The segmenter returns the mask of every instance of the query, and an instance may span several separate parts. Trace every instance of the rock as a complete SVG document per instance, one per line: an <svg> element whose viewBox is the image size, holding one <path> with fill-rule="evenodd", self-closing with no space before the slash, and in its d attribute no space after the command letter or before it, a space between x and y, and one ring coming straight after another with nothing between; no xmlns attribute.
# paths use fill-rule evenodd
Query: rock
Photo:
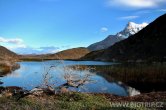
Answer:
<svg viewBox="0 0 166 110"><path fill-rule="evenodd" d="M11 93L15 93L19 92L23 90L21 87L13 86L9 86L5 88L7 90L11 92Z"/></svg>
<svg viewBox="0 0 166 110"><path fill-rule="evenodd" d="M33 95L40 96L44 93L43 89L39 88L35 88L33 89L28 93L31 93Z"/></svg>
<svg viewBox="0 0 166 110"><path fill-rule="evenodd" d="M3 96L8 97L12 97L13 95L14 94L8 91L4 91Z"/></svg>
<svg viewBox="0 0 166 110"><path fill-rule="evenodd" d="M55 89L50 86L48 88L44 89L44 91L46 94L51 95L55 94Z"/></svg>
<svg viewBox="0 0 166 110"><path fill-rule="evenodd" d="M0 86L0 95L2 92L3 91L6 89L4 87Z"/></svg>
<svg viewBox="0 0 166 110"><path fill-rule="evenodd" d="M0 84L2 84L4 83L0 81Z"/></svg>
<svg viewBox="0 0 166 110"><path fill-rule="evenodd" d="M60 89L60 93L65 93L69 92L67 88L63 87Z"/></svg>
<svg viewBox="0 0 166 110"><path fill-rule="evenodd" d="M13 86L5 87L0 86L0 92L1 96L10 97L16 94L17 93L19 93L24 90L20 87Z"/></svg>

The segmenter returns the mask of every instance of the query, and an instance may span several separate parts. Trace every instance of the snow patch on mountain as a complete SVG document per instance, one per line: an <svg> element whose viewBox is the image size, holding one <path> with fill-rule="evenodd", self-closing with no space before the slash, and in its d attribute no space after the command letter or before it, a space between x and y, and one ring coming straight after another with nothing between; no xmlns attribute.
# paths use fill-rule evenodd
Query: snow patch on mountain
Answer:
<svg viewBox="0 0 166 110"><path fill-rule="evenodd" d="M129 22L126 26L124 30L118 33L117 32L117 36L125 38L129 38L128 37L135 34L144 28L149 24L147 23L137 24L133 22Z"/></svg>

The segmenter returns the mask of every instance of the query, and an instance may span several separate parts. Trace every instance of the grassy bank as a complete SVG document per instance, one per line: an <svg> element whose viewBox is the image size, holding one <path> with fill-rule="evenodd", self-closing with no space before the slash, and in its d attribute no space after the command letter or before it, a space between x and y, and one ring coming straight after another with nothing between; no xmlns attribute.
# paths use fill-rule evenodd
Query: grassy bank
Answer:
<svg viewBox="0 0 166 110"><path fill-rule="evenodd" d="M4 109L13 110L13 109L18 110L23 110L21 109L28 110L93 110L98 109L102 110L109 109L111 108L109 102L105 97L101 96L90 95L86 94L76 93L73 93L69 94L61 94L52 96L48 96L44 95L40 97L33 96L29 96L21 99L17 101L15 98L11 97L12 98L1 97L0 100L0 109Z"/></svg>
<svg viewBox="0 0 166 110"><path fill-rule="evenodd" d="M57 110L125 110L147 110L147 108L142 106L143 107L113 107L111 103L116 102L147 102L145 101L152 102L162 101L165 105L166 93L155 93L147 94L139 96L131 97L123 97L115 96L108 94L95 94L75 93L67 93L65 94L58 94L50 96L46 95L38 96L28 96L23 98L19 100L18 101L16 97L0 97L0 109L13 110ZM155 99L153 99L154 97L155 94ZM166 106L164 105L163 105L164 107ZM160 98L162 97L163 99Z"/></svg>

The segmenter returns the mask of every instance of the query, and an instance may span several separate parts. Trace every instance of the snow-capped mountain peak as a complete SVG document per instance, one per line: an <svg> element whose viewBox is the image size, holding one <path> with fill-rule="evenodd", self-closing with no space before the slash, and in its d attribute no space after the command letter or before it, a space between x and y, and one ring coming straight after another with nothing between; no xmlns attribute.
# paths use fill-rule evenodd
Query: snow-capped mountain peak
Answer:
<svg viewBox="0 0 166 110"><path fill-rule="evenodd" d="M117 32L117 36L125 38L129 38L128 37L135 34L141 30L149 24L147 23L137 24L133 22L129 22L126 26L124 30L118 33Z"/></svg>
<svg viewBox="0 0 166 110"><path fill-rule="evenodd" d="M130 22L128 23L126 28L129 30L133 30L140 31L140 30L148 25L148 23L137 24L133 22Z"/></svg>
<svg viewBox="0 0 166 110"><path fill-rule="evenodd" d="M124 30L121 31L115 35L111 35L106 38L103 40L99 42L93 44L89 46L88 45L88 49L93 51L98 50L105 49L115 44L115 43L127 38L130 36L135 34L141 30L148 25L147 23L137 24L133 22L129 22L124 29Z"/></svg>

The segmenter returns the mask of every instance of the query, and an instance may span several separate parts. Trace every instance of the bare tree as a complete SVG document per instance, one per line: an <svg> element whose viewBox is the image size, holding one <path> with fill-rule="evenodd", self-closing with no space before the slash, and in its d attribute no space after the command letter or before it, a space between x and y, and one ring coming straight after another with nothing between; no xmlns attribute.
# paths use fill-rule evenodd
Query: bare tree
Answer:
<svg viewBox="0 0 166 110"><path fill-rule="evenodd" d="M65 83L57 87L55 87L56 85L55 76L54 78L51 74L51 71L58 68L57 68L59 64L57 62L57 65L53 65L48 67L49 66L44 66L43 79L42 84L37 87L28 92L27 92L22 95L21 94L21 98L30 94L33 95L42 95L44 93L50 94L54 94L58 92L61 92L62 89L66 91L68 91L68 88L72 87L75 88L80 88L84 86L85 84L94 82L94 80L92 80L92 76L95 75L91 72L92 68L89 68L87 67L83 69L79 66L73 66L76 68L69 67L71 66L66 66L62 61L59 62L64 64L62 64L62 68L60 68L62 70L63 74L63 76L62 76L65 81Z"/></svg>
<svg viewBox="0 0 166 110"><path fill-rule="evenodd" d="M66 66L65 68L64 66L64 73L63 77L66 81L67 82L63 84L58 88L65 88L63 87L67 88L71 87L78 88L85 85L85 84L94 82L94 80L92 80L92 76L95 75L91 72L90 71L91 69L87 67L86 69L85 67L83 71L80 67L81 66L75 66L75 67L74 69L70 67Z"/></svg>

